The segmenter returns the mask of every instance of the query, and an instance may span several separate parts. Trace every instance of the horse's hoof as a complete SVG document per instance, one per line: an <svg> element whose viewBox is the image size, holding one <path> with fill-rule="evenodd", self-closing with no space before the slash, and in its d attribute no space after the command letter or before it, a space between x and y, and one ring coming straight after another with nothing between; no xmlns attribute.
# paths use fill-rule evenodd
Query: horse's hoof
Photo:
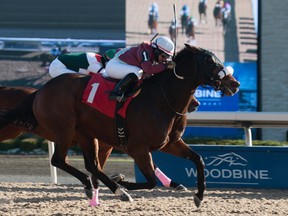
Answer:
<svg viewBox="0 0 288 216"><path fill-rule="evenodd" d="M200 208L202 200L195 194L194 197L194 202L197 208Z"/></svg>
<svg viewBox="0 0 288 216"><path fill-rule="evenodd" d="M120 195L120 200L122 201L126 201L133 202L133 200L131 196L123 189L119 187L119 188L116 189L115 193L116 195Z"/></svg>
<svg viewBox="0 0 288 216"><path fill-rule="evenodd" d="M122 194L120 197L121 202L122 201L126 201L133 202L133 200L131 196L127 193L126 194Z"/></svg>
<svg viewBox="0 0 288 216"><path fill-rule="evenodd" d="M124 180L125 179L125 175L124 175L120 173L118 174L117 174L110 176L110 180L117 183Z"/></svg>
<svg viewBox="0 0 288 216"><path fill-rule="evenodd" d="M85 188L84 189L85 193L87 197L91 200L93 197L93 190Z"/></svg>
<svg viewBox="0 0 288 216"><path fill-rule="evenodd" d="M179 184L176 188L175 186L175 190L178 191L187 191L187 188L181 184Z"/></svg>

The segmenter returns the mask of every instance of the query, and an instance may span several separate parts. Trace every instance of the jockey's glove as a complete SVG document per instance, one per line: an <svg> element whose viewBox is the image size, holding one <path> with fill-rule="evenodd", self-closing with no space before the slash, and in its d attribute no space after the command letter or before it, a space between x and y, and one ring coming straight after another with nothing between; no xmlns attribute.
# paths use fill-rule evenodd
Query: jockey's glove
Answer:
<svg viewBox="0 0 288 216"><path fill-rule="evenodd" d="M171 61L167 61L166 65L166 69L174 69L175 65L176 66L175 62Z"/></svg>

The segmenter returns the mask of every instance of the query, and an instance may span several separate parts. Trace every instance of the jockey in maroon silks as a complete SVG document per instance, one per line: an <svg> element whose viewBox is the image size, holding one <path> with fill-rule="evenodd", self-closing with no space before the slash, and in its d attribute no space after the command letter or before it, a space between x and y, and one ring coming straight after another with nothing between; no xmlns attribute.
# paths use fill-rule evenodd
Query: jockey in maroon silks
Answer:
<svg viewBox="0 0 288 216"><path fill-rule="evenodd" d="M106 66L106 74L110 77L116 79L122 79L116 86L114 90L110 94L110 99L115 100L126 100L123 97L125 91L131 84L136 82L142 78L143 74L151 75L163 72L166 68L173 69L175 65L170 60L174 52L174 45L172 41L167 37L161 36L156 39L155 42L144 42L137 46L123 49L116 53L114 58L109 61Z"/></svg>

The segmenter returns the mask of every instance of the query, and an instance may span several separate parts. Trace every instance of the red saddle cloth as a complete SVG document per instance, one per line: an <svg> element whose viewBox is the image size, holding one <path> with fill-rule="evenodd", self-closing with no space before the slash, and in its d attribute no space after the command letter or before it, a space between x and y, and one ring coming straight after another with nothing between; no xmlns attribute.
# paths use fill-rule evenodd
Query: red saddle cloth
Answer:
<svg viewBox="0 0 288 216"><path fill-rule="evenodd" d="M85 103L90 106L101 112L111 118L115 118L116 106L116 101L108 99L109 93L112 89L113 90L116 84L115 82L107 80L106 79L102 77L102 75L98 73L99 74L94 74L91 78L86 88L82 97L82 102ZM126 117L126 110L129 104L133 97L129 97L126 101L122 108L118 111L118 114L124 118Z"/></svg>

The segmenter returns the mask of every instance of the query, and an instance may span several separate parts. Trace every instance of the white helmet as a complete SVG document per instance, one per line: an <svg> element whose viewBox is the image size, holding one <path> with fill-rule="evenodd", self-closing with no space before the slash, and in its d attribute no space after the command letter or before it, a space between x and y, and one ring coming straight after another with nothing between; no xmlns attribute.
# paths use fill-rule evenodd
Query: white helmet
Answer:
<svg viewBox="0 0 288 216"><path fill-rule="evenodd" d="M157 46L155 47L159 49L170 56L172 56L174 52L174 43L169 38L164 36L161 36L157 38L154 43Z"/></svg>

